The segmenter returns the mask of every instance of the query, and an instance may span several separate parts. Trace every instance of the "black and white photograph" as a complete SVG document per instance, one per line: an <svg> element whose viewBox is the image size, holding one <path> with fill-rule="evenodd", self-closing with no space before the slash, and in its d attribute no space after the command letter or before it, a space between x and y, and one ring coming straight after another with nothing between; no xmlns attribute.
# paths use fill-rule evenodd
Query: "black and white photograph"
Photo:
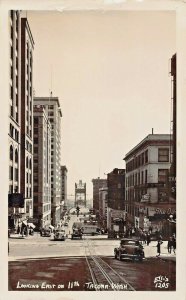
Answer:
<svg viewBox="0 0 186 300"><path fill-rule="evenodd" d="M184 150L184 126L186 87L186 2L177 0L164 1L126 0L83 0L9 1L2 0L0 4L1 12L1 54L2 70L1 79L2 87L1 138L2 218L2 290L8 299L47 299L94 299L103 297L111 299L126 297L174 299L184 299L183 285L185 273L184 240L184 193L185 177L183 169L185 165Z"/></svg>

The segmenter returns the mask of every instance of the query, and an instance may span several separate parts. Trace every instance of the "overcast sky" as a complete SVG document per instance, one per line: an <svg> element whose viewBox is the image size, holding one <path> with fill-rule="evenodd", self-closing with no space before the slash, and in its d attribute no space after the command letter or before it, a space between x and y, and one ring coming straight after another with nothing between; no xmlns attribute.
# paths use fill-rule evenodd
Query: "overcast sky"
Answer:
<svg viewBox="0 0 186 300"><path fill-rule="evenodd" d="M66 165L68 170L68 194L74 194L74 184L80 180L87 183L87 198L92 198L92 179L97 177L106 178L105 174L116 168L125 168L125 163L123 159L128 152L154 129L154 133L170 133L171 105L171 94L170 59L176 51L176 18L174 12L145 12L141 11L117 12L48 12L28 11L27 16L35 43L34 56L34 87L36 96L48 96L51 88L54 96L59 96L63 116L62 121L62 165Z"/></svg>

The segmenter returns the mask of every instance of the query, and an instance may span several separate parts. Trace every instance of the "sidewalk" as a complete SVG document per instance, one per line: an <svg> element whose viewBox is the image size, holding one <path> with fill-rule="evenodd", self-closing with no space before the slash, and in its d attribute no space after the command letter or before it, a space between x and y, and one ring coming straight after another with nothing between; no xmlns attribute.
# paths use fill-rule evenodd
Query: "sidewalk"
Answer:
<svg viewBox="0 0 186 300"><path fill-rule="evenodd" d="M156 257L159 259L176 261L176 255L172 250L171 254L169 253L168 252L167 245L167 241L163 241L163 244L161 246L161 251L160 256L159 256L157 257L158 252L157 254L157 249L156 244L157 246L157 241L151 241L148 247L147 244L143 244L145 255L146 258L151 257Z"/></svg>

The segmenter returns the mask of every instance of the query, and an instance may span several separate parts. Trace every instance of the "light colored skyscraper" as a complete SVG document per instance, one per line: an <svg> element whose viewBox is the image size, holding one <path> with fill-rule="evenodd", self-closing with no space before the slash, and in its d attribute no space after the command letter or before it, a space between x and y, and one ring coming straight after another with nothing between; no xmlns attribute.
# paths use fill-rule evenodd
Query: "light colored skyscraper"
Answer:
<svg viewBox="0 0 186 300"><path fill-rule="evenodd" d="M33 192L34 196L33 207L33 215L36 222L38 228L43 228L48 227L51 223L51 125L46 114L43 105L38 105L34 107L34 119L33 123L34 127L33 135L34 145L33 153L34 157L33 170Z"/></svg>
<svg viewBox="0 0 186 300"><path fill-rule="evenodd" d="M60 220L60 213L61 191L61 121L62 113L58 97L49 97L34 97L34 105L41 105L45 108L46 114L51 124L51 201L52 207L51 211L52 225L57 225Z"/></svg>

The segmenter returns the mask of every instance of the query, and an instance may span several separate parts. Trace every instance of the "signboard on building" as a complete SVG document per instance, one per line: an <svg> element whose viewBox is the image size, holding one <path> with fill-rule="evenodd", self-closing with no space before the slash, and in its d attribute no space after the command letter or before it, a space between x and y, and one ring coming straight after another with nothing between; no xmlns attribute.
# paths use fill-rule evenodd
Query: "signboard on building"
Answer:
<svg viewBox="0 0 186 300"><path fill-rule="evenodd" d="M111 217L114 218L124 218L125 216L125 212L121 210L111 210Z"/></svg>
<svg viewBox="0 0 186 300"><path fill-rule="evenodd" d="M146 195L142 195L141 202L148 202L150 199L150 194L144 194Z"/></svg>
<svg viewBox="0 0 186 300"><path fill-rule="evenodd" d="M23 194L19 193L11 193L13 194L9 194L8 197L8 207L13 207L24 208L24 201Z"/></svg>
<svg viewBox="0 0 186 300"><path fill-rule="evenodd" d="M119 231L119 225L113 225L113 230L117 232Z"/></svg>

